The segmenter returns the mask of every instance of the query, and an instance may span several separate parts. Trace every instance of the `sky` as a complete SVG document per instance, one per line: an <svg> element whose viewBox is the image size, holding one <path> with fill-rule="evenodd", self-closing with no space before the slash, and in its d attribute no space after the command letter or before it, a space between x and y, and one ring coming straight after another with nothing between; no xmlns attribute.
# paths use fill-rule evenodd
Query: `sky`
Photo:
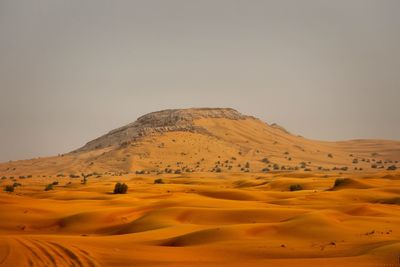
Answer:
<svg viewBox="0 0 400 267"><path fill-rule="evenodd" d="M0 0L0 161L31 158L68 152L113 129L134 121L140 116L149 112L170 108L207 107L232 107L245 114L255 116L269 123L278 123L293 133L317 140L341 140L367 138L400 140L400 1L396 0L240 0L148 0L136 1L82 0Z"/></svg>

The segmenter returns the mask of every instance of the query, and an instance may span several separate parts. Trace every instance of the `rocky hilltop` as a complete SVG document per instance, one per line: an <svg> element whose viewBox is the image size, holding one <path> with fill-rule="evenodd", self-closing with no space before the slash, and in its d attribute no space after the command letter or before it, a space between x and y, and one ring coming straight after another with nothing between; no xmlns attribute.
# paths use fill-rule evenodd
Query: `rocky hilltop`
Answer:
<svg viewBox="0 0 400 267"><path fill-rule="evenodd" d="M400 160L400 142L387 140L357 140L338 142L328 142L312 140L293 134L276 124L268 124L254 117L243 115L232 108L194 108L190 109L173 109L154 112L140 117L134 122L114 130L90 142L73 152L53 157L11 162L0 164L0 176L12 177L32 175L59 175L67 173L73 176L83 173L126 173L132 172L156 174L177 174L189 172L248 172L299 171L305 172L316 171L320 172L333 171L374 171L382 169L390 171L398 168Z"/></svg>
<svg viewBox="0 0 400 267"><path fill-rule="evenodd" d="M206 118L223 118L233 120L239 120L249 118L251 116L246 116L231 108L192 108L188 109L169 109L150 113L140 117L134 122L113 130L102 136L89 142L84 146L74 152L79 152L102 148L116 145L120 145L126 142L134 141L138 138L145 136L167 132L180 131L184 131L202 133L207 133L206 129L193 124L194 120Z"/></svg>

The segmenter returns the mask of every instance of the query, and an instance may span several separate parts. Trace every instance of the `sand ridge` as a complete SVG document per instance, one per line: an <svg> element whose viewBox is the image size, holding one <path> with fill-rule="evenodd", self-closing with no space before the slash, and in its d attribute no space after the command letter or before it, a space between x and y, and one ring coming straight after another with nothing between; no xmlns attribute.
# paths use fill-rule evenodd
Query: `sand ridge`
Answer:
<svg viewBox="0 0 400 267"><path fill-rule="evenodd" d="M281 174L250 174L236 173L234 178L214 173L192 173L183 177L179 175L161 175L165 184L154 184L153 176L130 174L119 177L107 176L100 178L90 178L86 185L81 184L79 179L63 177L58 178L59 184L51 191L43 191L45 181L39 177L24 179L21 186L13 193L1 193L0 248L0 266L175 266L201 266L205 264L212 266L290 266L294 264L302 266L364 266L371 263L396 264L400 247L400 209L398 203L387 203L399 196L400 180L380 178L390 174L383 172L366 178L359 174L346 174L350 182L333 189L336 179L342 179L342 174L331 172L330 177L320 174L310 174L309 178L300 173ZM115 181L125 181L129 186L129 193L124 195L110 194ZM290 191L290 184L304 184L304 190Z"/></svg>

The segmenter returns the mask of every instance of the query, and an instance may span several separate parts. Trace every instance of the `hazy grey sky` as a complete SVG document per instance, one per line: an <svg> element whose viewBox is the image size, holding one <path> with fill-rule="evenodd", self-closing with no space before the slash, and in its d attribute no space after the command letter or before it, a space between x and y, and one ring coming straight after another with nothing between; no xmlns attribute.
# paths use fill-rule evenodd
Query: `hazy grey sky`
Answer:
<svg viewBox="0 0 400 267"><path fill-rule="evenodd" d="M112 129L133 121L139 116L152 111L170 108L197 107L233 107L246 114L254 115L270 123L277 122L292 132L314 139L333 140L360 138L400 139L400 0L294 0L290 1L226 0L146 0L140 1L0 0L0 161L50 155L67 152Z"/></svg>

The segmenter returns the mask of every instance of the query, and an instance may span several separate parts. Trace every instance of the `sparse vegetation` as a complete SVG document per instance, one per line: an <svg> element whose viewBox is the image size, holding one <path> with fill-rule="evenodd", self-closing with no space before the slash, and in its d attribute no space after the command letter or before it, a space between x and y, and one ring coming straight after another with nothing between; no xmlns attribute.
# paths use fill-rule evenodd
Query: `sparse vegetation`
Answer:
<svg viewBox="0 0 400 267"><path fill-rule="evenodd" d="M164 184L164 181L160 178L154 180L154 184Z"/></svg>
<svg viewBox="0 0 400 267"><path fill-rule="evenodd" d="M22 186L22 184L20 183L14 182L13 185L14 188L20 186Z"/></svg>
<svg viewBox="0 0 400 267"><path fill-rule="evenodd" d="M387 170L395 170L398 168L394 165L392 165L388 167Z"/></svg>
<svg viewBox="0 0 400 267"><path fill-rule="evenodd" d="M49 191L54 189L53 186L53 184L49 184L47 185L46 186L44 190L46 191Z"/></svg>
<svg viewBox="0 0 400 267"><path fill-rule="evenodd" d="M11 192L9 193L14 192L14 186L12 185L6 185L4 189L5 192Z"/></svg>
<svg viewBox="0 0 400 267"><path fill-rule="evenodd" d="M343 185L346 181L346 179L344 178L338 178L335 180L334 187L337 187Z"/></svg>
<svg viewBox="0 0 400 267"><path fill-rule="evenodd" d="M303 187L299 184L292 184L292 186L291 184L289 188L290 190L291 191L298 191L303 190Z"/></svg>
<svg viewBox="0 0 400 267"><path fill-rule="evenodd" d="M308 167L307 166L306 162L300 162L299 166L300 164L300 168L304 169L304 168Z"/></svg>
<svg viewBox="0 0 400 267"><path fill-rule="evenodd" d="M329 158L333 158L333 156L330 152L328 155Z"/></svg>
<svg viewBox="0 0 400 267"><path fill-rule="evenodd" d="M268 158L264 158L260 161L266 164L269 164L270 162Z"/></svg>
<svg viewBox="0 0 400 267"><path fill-rule="evenodd" d="M117 182L119 183L115 184L114 190L113 193L116 194L126 194L128 190L128 186L124 183Z"/></svg>

